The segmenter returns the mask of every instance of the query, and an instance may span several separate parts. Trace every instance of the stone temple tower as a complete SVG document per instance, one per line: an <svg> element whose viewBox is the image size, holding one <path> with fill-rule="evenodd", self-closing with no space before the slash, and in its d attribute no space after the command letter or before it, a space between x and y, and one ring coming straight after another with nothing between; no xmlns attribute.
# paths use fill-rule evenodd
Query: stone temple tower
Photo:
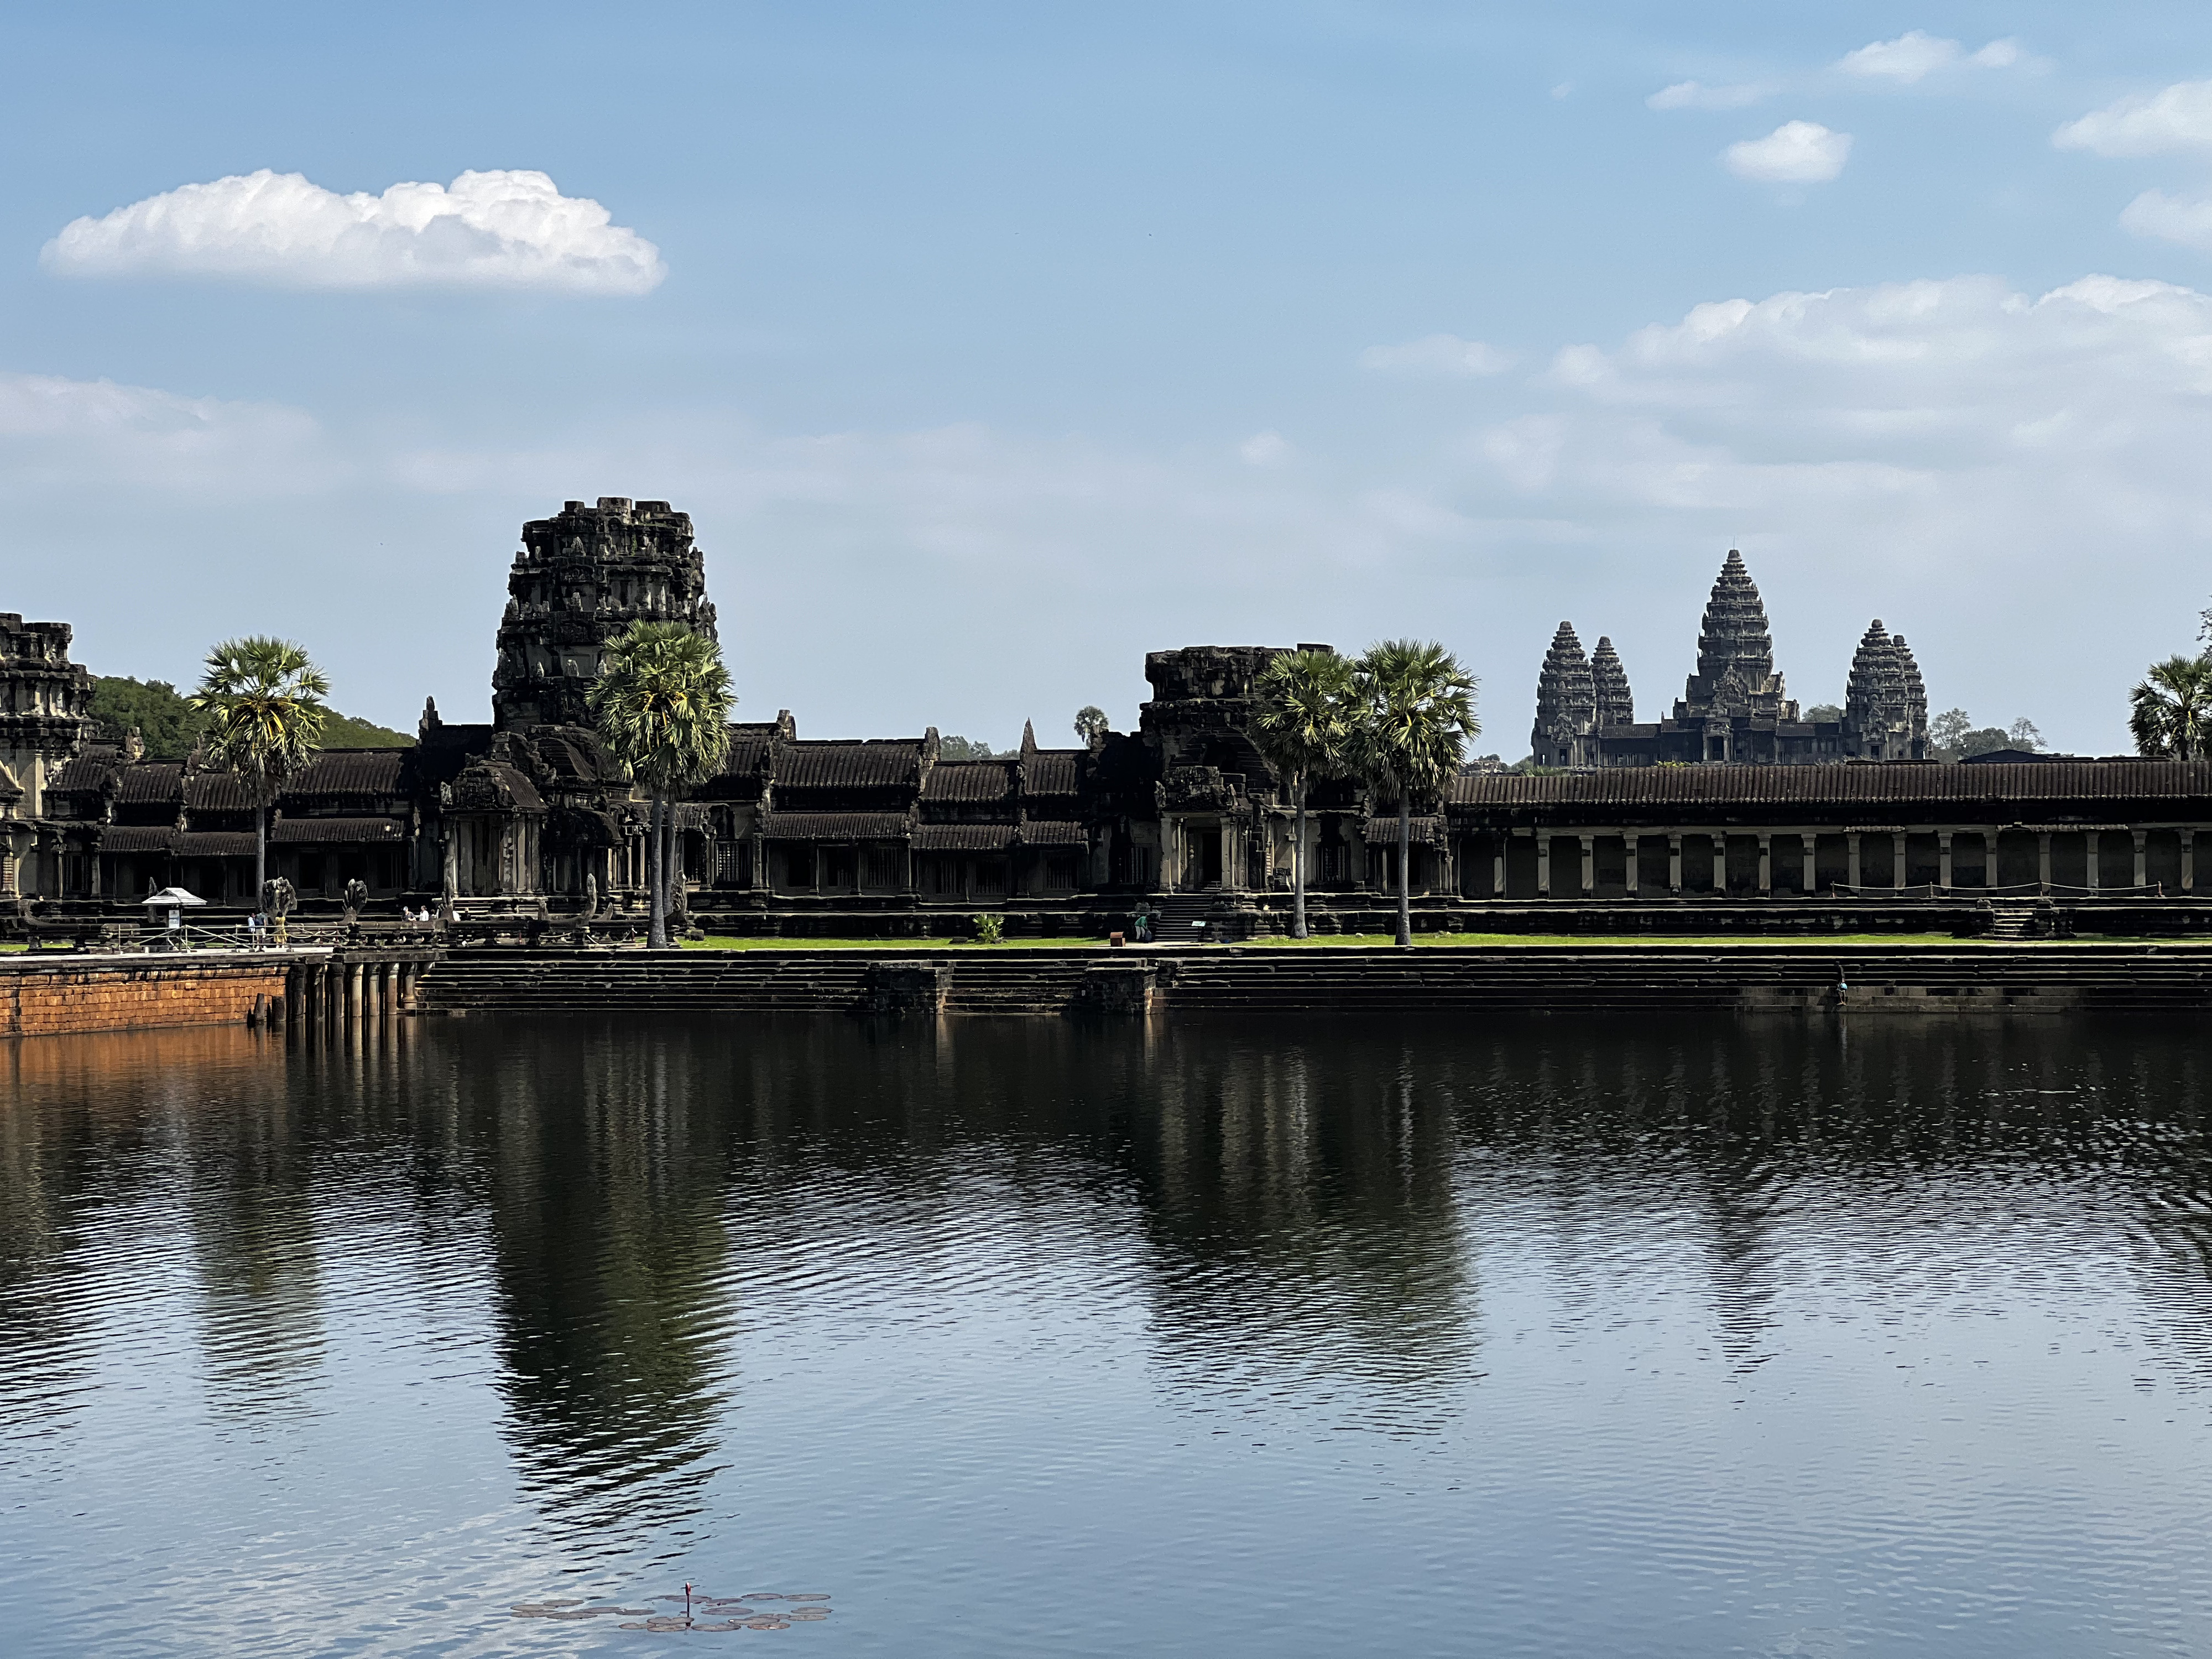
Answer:
<svg viewBox="0 0 2212 1659"><path fill-rule="evenodd" d="M1557 767L1589 766L1597 763L1592 735L1596 722L1598 690L1591 665L1570 622L1562 621L1540 672L1536 713L1531 738L1533 758L1537 765Z"/></svg>
<svg viewBox="0 0 2212 1659"><path fill-rule="evenodd" d="M1717 721L1742 714L1760 720L1796 721L1800 716L1797 705L1787 698L1784 678L1774 668L1771 635L1761 598L1738 550L1730 550L1711 590L1701 624L1697 672L1686 678L1684 697L1675 703L1673 718L1681 722Z"/></svg>
<svg viewBox="0 0 2212 1659"><path fill-rule="evenodd" d="M1871 760L1915 760L1926 758L1928 740L1926 697L1917 664L1901 635L1889 635L1880 619L1874 620L1863 636L1852 661L1848 680L1843 733L1845 754Z"/></svg>
<svg viewBox="0 0 2212 1659"><path fill-rule="evenodd" d="M1595 697L1595 726L1600 729L1633 724L1634 719L1633 699L1627 674L1608 636L1601 636L1590 662Z"/></svg>
<svg viewBox="0 0 2212 1659"><path fill-rule="evenodd" d="M493 678L494 723L502 731L537 724L589 725L586 694L599 676L601 647L638 619L684 623L709 638L715 637L715 609L706 597L702 553L695 545L691 520L664 501L603 496L593 507L569 500L557 518L526 522L510 575L510 596L497 636L498 654Z"/></svg>

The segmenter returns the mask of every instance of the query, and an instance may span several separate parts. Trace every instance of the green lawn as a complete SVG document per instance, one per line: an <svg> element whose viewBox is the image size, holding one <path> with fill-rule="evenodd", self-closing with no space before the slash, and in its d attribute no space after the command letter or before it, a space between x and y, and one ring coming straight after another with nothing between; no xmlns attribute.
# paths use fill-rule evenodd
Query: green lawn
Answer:
<svg viewBox="0 0 2212 1659"><path fill-rule="evenodd" d="M1598 948L1660 945L1708 947L1792 945L1817 949L1840 944L1946 945L1980 943L1957 939L1948 933L1853 933L1807 936L1626 934L1442 933L1416 933L1415 948L1568 946ZM684 941L684 949L711 951L1016 951L1026 949L1109 949L1103 941L1074 937L1011 939L994 946L945 939L744 939L711 936L702 941ZM1231 948L1313 950L1387 947L1394 943L1393 935L1379 934L1328 934L1299 941L1283 937L1266 937Z"/></svg>

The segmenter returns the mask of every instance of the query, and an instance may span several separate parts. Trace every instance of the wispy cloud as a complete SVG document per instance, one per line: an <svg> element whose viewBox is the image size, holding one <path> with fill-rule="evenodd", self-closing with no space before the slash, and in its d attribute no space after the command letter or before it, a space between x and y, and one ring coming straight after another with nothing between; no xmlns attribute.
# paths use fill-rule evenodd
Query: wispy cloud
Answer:
<svg viewBox="0 0 2212 1659"><path fill-rule="evenodd" d="M426 288L534 289L581 295L640 295L657 287L666 274L658 248L632 230L613 225L610 211L594 200L563 197L548 174L529 171L463 172L449 187L433 183L396 183L380 195L334 193L297 174L264 171L186 185L67 226L42 251L47 270L75 277L157 274L224 277L307 289Z"/></svg>
<svg viewBox="0 0 2212 1659"><path fill-rule="evenodd" d="M2174 152L2212 154L2212 80L2173 83L2157 93L2127 97L2059 127L2053 136L2053 143L2059 149L2086 150L2106 157L2136 157Z"/></svg>
<svg viewBox="0 0 2212 1659"><path fill-rule="evenodd" d="M2020 65L2025 55L2018 40L2008 38L1994 40L1969 54L1959 40L1930 36L1922 30L1912 30L1893 40L1874 42L1845 54L1833 67L1841 73L1856 77L1889 80L1912 85L1939 71L1962 66L1984 69L2003 69Z"/></svg>
<svg viewBox="0 0 2212 1659"><path fill-rule="evenodd" d="M1480 377L1502 374L1514 362L1510 355L1483 342L1466 339L1447 333L1437 333L1401 344L1370 347L1360 355L1361 366L1371 370L1409 375L1443 377Z"/></svg>
<svg viewBox="0 0 2212 1659"><path fill-rule="evenodd" d="M1748 106L1771 95L1779 88L1771 83L1754 82L1709 86L1694 80L1676 82L1650 94L1645 100L1648 107L1658 112L1682 109L1724 110Z"/></svg>

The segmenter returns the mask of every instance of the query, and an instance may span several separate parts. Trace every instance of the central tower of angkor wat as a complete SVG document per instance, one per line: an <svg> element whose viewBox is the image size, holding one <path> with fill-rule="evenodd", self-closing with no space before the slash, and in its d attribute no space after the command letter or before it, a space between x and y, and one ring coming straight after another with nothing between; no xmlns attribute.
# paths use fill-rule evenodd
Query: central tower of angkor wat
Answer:
<svg viewBox="0 0 2212 1659"><path fill-rule="evenodd" d="M1540 672L1531 752L1537 765L1572 769L1708 763L1790 764L1843 759L1919 760L1928 756L1927 703L1919 671L1902 635L1889 635L1878 619L1870 625L1854 657L1843 717L1837 720L1805 720L1775 665L1771 636L1760 594L1738 550L1730 550L1711 589L1702 618L1696 665L1668 719L1636 723L1627 677L1609 638L1601 637L1595 655L1587 659L1571 623L1562 621Z"/></svg>

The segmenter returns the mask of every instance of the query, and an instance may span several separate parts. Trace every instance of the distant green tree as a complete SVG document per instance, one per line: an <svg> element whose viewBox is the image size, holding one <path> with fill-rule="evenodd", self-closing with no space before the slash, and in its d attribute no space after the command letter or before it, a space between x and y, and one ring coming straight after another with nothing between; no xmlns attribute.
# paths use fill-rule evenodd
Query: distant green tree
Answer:
<svg viewBox="0 0 2212 1659"><path fill-rule="evenodd" d="M328 679L297 644L265 636L251 636L222 642L210 651L191 706L206 720L204 738L208 758L241 776L255 802L257 834L255 903L266 884L268 811L286 780L301 768L320 740L327 711L322 701L330 690Z"/></svg>
<svg viewBox="0 0 2212 1659"><path fill-rule="evenodd" d="M1296 805L1292 861L1294 896L1293 938L1307 939L1305 842L1308 793L1313 779L1336 775L1347 763L1358 688L1352 664L1333 652L1307 650L1278 653L1262 671L1255 687L1254 738L1263 756L1284 779Z"/></svg>
<svg viewBox="0 0 2212 1659"><path fill-rule="evenodd" d="M140 733L147 759L182 760L189 755L207 726L207 717L194 708L190 697L166 681L100 676L94 680L89 713L118 738L135 729ZM416 739L412 736L329 710L319 746L325 748L401 748L412 746Z"/></svg>
<svg viewBox="0 0 2212 1659"><path fill-rule="evenodd" d="M1466 743L1480 732L1473 705L1478 681L1439 643L1407 639L1380 642L1370 647L1356 665L1357 708L1350 747L1351 760L1376 792L1396 801L1398 821L1398 945L1410 949L1410 816L1414 795L1433 796L1455 775Z"/></svg>
<svg viewBox="0 0 2212 1659"><path fill-rule="evenodd" d="M325 749L398 749L414 746L417 740L416 736L333 712L326 720L321 746Z"/></svg>
<svg viewBox="0 0 2212 1659"><path fill-rule="evenodd" d="M1832 704L1815 704L1803 710L1802 718L1808 722L1836 722L1843 720L1844 711L1840 706Z"/></svg>
<svg viewBox="0 0 2212 1659"><path fill-rule="evenodd" d="M2130 691L2130 731L2141 756L2191 760L2203 757L2212 730L2212 659L2177 655L2151 666L2144 680Z"/></svg>
<svg viewBox="0 0 2212 1659"><path fill-rule="evenodd" d="M638 621L604 648L601 673L586 700L608 748L647 791L652 804L647 837L648 945L665 949L674 834L674 798L714 776L726 760L729 744L728 720L736 701L716 643L683 623Z"/></svg>
<svg viewBox="0 0 2212 1659"><path fill-rule="evenodd" d="M2034 722L2024 717L2015 720L2009 727L1974 727L1966 711L1954 708L1929 723L1929 750L1934 759L1953 762L2009 749L2041 750L2045 744Z"/></svg>
<svg viewBox="0 0 2212 1659"><path fill-rule="evenodd" d="M955 735L939 738L939 759L951 761L987 760L995 757L989 745L959 736Z"/></svg>
<svg viewBox="0 0 2212 1659"><path fill-rule="evenodd" d="M1086 705L1077 712L1073 724L1075 732L1085 745L1089 746L1105 735L1109 728L1109 718L1102 709L1094 705Z"/></svg>
<svg viewBox="0 0 2212 1659"><path fill-rule="evenodd" d="M1929 740L1931 751L1946 759L1959 758L1963 741L1972 729L1971 719L1964 709L1954 708L1937 715L1929 722Z"/></svg>

